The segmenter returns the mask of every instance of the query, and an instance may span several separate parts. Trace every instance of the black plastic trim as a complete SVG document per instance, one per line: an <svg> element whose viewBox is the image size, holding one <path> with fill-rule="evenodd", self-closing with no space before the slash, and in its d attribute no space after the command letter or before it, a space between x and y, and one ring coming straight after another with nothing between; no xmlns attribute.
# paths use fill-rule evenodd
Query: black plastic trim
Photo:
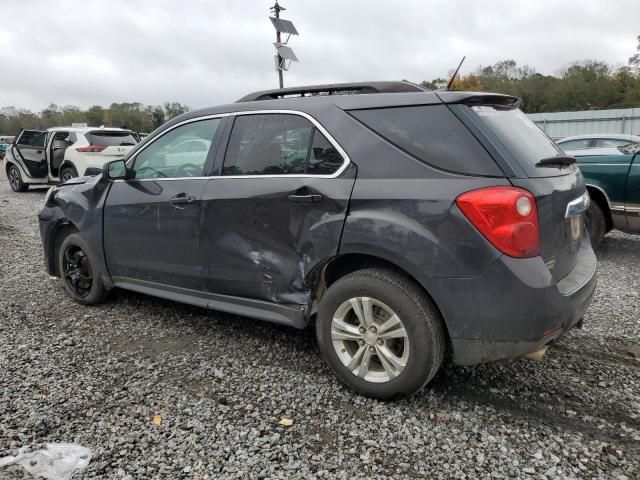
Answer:
<svg viewBox="0 0 640 480"><path fill-rule="evenodd" d="M306 307L302 305L283 305L255 299L237 297L193 290L124 277L112 276L114 286L120 288L205 308L249 317L294 327L300 329L305 328L308 322L305 313Z"/></svg>

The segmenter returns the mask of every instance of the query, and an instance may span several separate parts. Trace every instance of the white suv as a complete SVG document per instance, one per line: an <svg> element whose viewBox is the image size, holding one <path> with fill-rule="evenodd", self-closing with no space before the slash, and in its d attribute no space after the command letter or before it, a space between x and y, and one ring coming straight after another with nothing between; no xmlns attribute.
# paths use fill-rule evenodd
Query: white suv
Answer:
<svg viewBox="0 0 640 480"><path fill-rule="evenodd" d="M12 190L19 192L27 190L29 185L46 185L54 183L63 183L74 177L99 174L104 163L124 156L138 142L131 131L117 128L91 127L55 127L45 131L31 130L23 130L6 152L5 160L5 168Z"/></svg>

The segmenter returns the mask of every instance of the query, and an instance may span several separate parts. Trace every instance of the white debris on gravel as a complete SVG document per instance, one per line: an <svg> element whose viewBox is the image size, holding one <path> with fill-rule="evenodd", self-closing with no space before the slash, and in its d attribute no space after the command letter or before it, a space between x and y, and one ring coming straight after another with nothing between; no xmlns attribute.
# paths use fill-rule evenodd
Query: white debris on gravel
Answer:
<svg viewBox="0 0 640 480"><path fill-rule="evenodd" d="M86 308L68 300L59 281L50 279L44 270L36 217L46 190L16 194L10 191L4 173L0 173L0 446L0 457L17 454L19 448L47 442L72 442L92 448L92 462L73 479L113 479L165 478L198 480L236 478L439 478L632 479L640 476L640 359L637 354L640 329L640 238L612 232L599 252L599 282L595 300L587 315L584 330L571 332L538 363L521 360L467 368L447 367L430 386L410 399L386 403L362 397L341 386L321 361L312 330L296 330L135 294L119 290L106 304ZM0 479L30 478L18 466L0 469Z"/></svg>

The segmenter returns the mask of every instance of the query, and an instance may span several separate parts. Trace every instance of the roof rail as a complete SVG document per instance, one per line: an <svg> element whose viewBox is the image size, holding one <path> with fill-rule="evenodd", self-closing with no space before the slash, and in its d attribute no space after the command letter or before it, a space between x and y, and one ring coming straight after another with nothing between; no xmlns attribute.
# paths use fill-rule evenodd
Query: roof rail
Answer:
<svg viewBox="0 0 640 480"><path fill-rule="evenodd" d="M259 91L251 93L237 100L236 103L297 97L363 94L382 93L424 92L429 90L419 85L404 81L379 81L375 82L342 83L297 87L291 87L279 89Z"/></svg>

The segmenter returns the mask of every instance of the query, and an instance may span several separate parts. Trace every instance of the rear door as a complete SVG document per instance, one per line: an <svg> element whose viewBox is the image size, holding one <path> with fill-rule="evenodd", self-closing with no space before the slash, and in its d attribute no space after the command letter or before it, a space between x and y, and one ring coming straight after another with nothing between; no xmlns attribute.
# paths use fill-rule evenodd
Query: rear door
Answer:
<svg viewBox="0 0 640 480"><path fill-rule="evenodd" d="M29 175L33 178L46 178L48 174L48 169L46 157L46 150L47 132L36 130L23 130L17 138L14 144L11 148L12 153L15 159L23 164Z"/></svg>
<svg viewBox="0 0 640 480"><path fill-rule="evenodd" d="M355 166L349 164L345 152L314 119L304 114L288 113L247 113L235 116L225 155L220 155L217 167L219 176L213 177L206 187L203 197L203 212L201 256L206 269L205 288L209 292L259 299L288 304L307 304L309 287L305 283L306 276L323 260L336 255L355 177Z"/></svg>
<svg viewBox="0 0 640 480"><path fill-rule="evenodd" d="M208 180L205 169L208 160L212 160L219 144L221 117L195 120L172 128L150 142L131 159L135 179L125 180L116 180L109 191L104 208L104 242L107 265L116 285L146 282L151 287L171 286L201 290L202 270L199 258L201 206L202 195ZM207 148L199 151L199 155L172 156L168 162L169 152L177 145L187 140L202 142Z"/></svg>
<svg viewBox="0 0 640 480"><path fill-rule="evenodd" d="M475 124L485 138L483 143L496 151L512 170L509 174L511 183L527 190L535 195L540 227L541 255L555 280L560 280L569 274L578 262L583 248L589 247L590 243L584 227L584 214L588 204L584 179L575 165L563 166L544 166L539 163L542 159L566 156L564 152L520 110L509 106L476 104L472 106L456 105L452 107L460 117Z"/></svg>

